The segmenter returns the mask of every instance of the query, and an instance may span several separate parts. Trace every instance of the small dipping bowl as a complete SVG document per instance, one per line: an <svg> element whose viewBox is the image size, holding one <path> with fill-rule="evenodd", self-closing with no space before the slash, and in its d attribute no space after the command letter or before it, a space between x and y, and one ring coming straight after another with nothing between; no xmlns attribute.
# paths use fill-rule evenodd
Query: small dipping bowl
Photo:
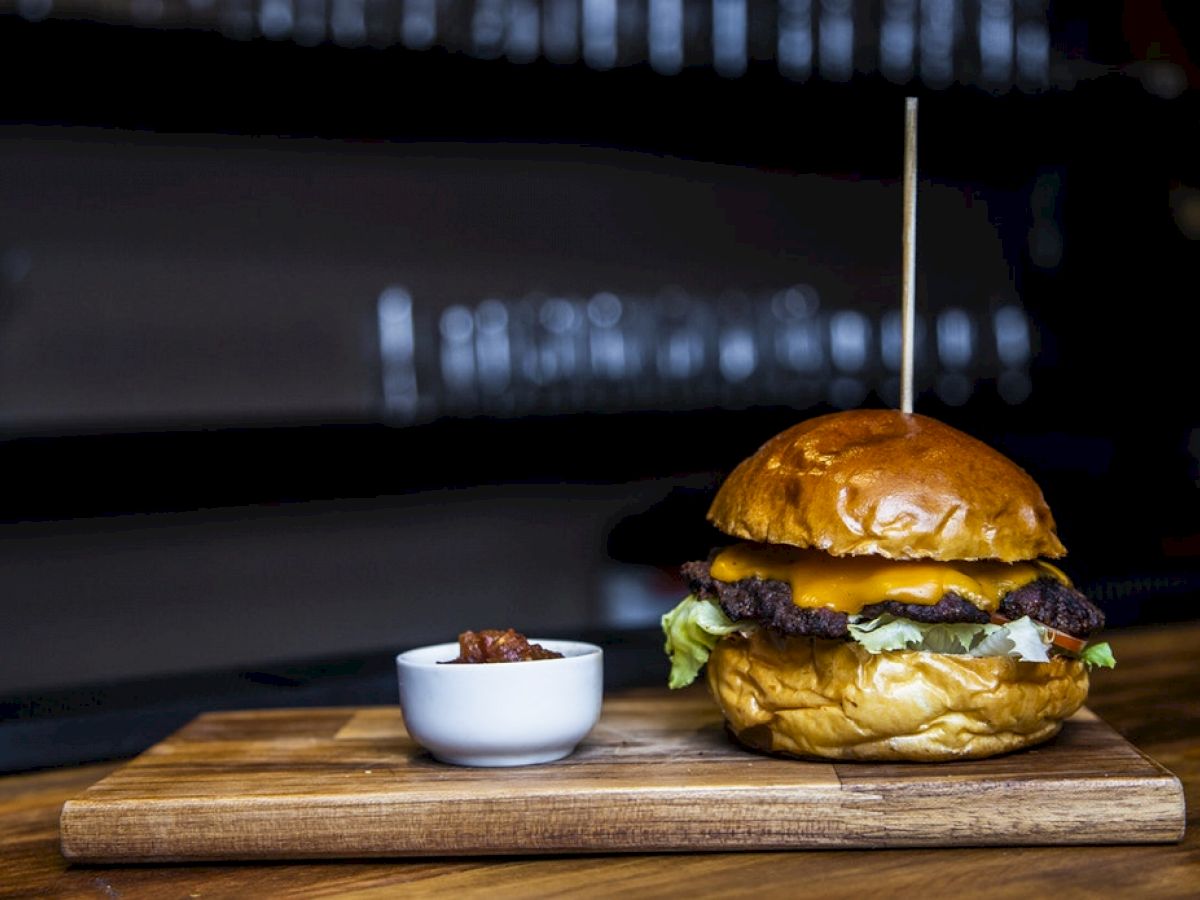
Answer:
<svg viewBox="0 0 1200 900"><path fill-rule="evenodd" d="M490 767L531 765L567 757L598 721L603 693L603 653L601 647L589 643L530 638L530 642L563 654L563 658L497 663L447 663L459 655L457 642L422 647L399 654L396 659L401 709L409 735L439 761L466 766Z"/></svg>

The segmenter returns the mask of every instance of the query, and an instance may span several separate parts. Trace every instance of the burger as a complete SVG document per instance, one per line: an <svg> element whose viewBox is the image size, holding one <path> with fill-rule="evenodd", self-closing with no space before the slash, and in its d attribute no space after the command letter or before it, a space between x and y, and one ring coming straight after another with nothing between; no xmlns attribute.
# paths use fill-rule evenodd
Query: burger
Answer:
<svg viewBox="0 0 1200 900"><path fill-rule="evenodd" d="M733 738L751 749L791 756L827 759L937 761L985 757L1029 747L1053 737L1087 697L1089 667L1115 665L1108 644L1089 642L1103 626L1104 616L1051 561L1066 555L1041 489L1025 471L991 447L933 418L889 410L856 410L812 418L777 435L735 469L718 490L707 518L734 542L682 567L690 594L663 619L672 688L687 686L702 670Z"/></svg>

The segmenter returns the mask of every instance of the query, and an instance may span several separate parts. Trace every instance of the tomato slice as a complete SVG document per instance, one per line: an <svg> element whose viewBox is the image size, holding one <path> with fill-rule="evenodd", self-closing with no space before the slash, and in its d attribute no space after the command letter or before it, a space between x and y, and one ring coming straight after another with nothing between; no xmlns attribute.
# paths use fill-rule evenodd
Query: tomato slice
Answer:
<svg viewBox="0 0 1200 900"><path fill-rule="evenodd" d="M1080 653L1088 643L1088 641L1049 627L1039 621L1037 624L1049 633L1053 644L1068 652L1076 654ZM993 624L1006 624L1011 620L993 611L990 615Z"/></svg>

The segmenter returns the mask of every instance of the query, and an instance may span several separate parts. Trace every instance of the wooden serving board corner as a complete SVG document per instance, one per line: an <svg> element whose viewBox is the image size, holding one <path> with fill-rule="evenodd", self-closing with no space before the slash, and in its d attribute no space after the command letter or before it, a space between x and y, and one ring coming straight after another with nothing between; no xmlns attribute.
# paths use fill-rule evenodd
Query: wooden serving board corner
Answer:
<svg viewBox="0 0 1200 900"><path fill-rule="evenodd" d="M1181 782L1085 709L1071 719L1053 743L990 760L935 764L835 764L777 759L748 753L731 744L711 703L701 691L628 694L606 702L600 723L574 755L552 764L506 769L468 769L437 763L407 737L398 708L268 710L205 714L65 804L61 817L61 848L67 859L88 862L144 862L492 854L1123 843L1161 843L1181 840L1186 820Z"/></svg>

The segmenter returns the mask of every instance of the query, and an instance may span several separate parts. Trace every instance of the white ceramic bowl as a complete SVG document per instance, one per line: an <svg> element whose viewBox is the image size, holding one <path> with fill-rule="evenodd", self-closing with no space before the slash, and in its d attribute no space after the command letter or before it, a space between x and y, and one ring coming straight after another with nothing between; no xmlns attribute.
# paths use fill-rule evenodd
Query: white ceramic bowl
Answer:
<svg viewBox="0 0 1200 900"><path fill-rule="evenodd" d="M564 654L563 658L500 663L445 664L459 654L457 642L428 646L401 653L396 658L401 708L409 735L440 761L467 766L518 766L552 761L569 755L599 719L603 689L603 655L600 647L588 643L530 638L530 642Z"/></svg>

